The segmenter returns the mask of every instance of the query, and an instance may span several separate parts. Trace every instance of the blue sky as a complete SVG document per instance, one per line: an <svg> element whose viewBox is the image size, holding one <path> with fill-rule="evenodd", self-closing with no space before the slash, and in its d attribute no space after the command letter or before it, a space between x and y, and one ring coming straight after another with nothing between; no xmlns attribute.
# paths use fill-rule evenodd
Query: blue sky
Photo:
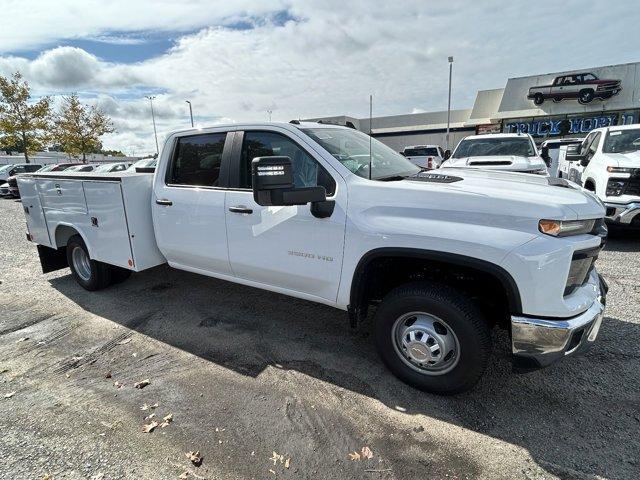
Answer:
<svg viewBox="0 0 640 480"><path fill-rule="evenodd" d="M447 56L455 56L453 108L471 108L477 89L502 88L509 77L637 61L640 44L639 15L635 0L618 0L613 8L584 8L584 3L578 0L523 2L446 0L392 2L375 0L305 2L289 0L193 0L185 3L166 0L111 1L37 0L4 0L3 13L13 21L4 23L0 33L0 75L20 70L33 86L34 94L58 96L77 91L87 102L97 104L113 117L118 131L105 139L105 146L138 152L154 148L147 95L154 94L160 135L188 123L187 99L192 102L198 124L266 119L268 109L276 120L340 114L366 116L369 94L374 94L374 115L400 114L418 110L446 109Z"/></svg>

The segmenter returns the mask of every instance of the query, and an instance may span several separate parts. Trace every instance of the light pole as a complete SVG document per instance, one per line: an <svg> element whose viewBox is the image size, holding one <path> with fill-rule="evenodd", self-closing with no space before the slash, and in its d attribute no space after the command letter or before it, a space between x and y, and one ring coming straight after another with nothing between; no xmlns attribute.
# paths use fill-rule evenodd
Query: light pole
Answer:
<svg viewBox="0 0 640 480"><path fill-rule="evenodd" d="M155 117L153 107L153 101L155 98L155 96L147 96L147 97L150 101L150 102L152 117L154 132L155 141L156 145L156 149L157 155L159 155L159 151L156 126L155 119Z"/></svg>
<svg viewBox="0 0 640 480"><path fill-rule="evenodd" d="M452 66L454 61L453 56L448 56L449 68L449 75L448 98L447 120L446 141L446 149L449 150L450 148L450 124L451 102L452 76Z"/></svg>
<svg viewBox="0 0 640 480"><path fill-rule="evenodd" d="M190 101L189 100L185 100L186 104L187 102L189 106L190 118L191 122L191 126L194 127L193 114L192 109L192 105Z"/></svg>
<svg viewBox="0 0 640 480"><path fill-rule="evenodd" d="M270 108L268 111L267 109L268 119L269 117L269 122L273 121L272 120L272 114L273 112Z"/></svg>

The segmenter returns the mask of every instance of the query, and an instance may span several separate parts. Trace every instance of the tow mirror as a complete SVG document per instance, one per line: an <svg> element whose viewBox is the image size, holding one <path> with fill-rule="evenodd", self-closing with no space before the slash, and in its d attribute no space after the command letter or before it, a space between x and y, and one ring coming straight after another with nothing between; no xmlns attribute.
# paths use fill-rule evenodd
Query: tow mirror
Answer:
<svg viewBox="0 0 640 480"><path fill-rule="evenodd" d="M567 148L565 156L565 160L571 162L578 161L583 159L583 157L580 153L580 146L579 144L577 145L571 145L567 146Z"/></svg>
<svg viewBox="0 0 640 480"><path fill-rule="evenodd" d="M296 188L293 179L293 171L291 159L285 156L273 156L271 157L255 157L252 162L252 184L254 200L258 204L264 206L282 206L303 205L314 202L326 202L326 191L322 186Z"/></svg>
<svg viewBox="0 0 640 480"><path fill-rule="evenodd" d="M447 149L446 151L445 149L444 156L444 160L448 160L451 156L451 150Z"/></svg>

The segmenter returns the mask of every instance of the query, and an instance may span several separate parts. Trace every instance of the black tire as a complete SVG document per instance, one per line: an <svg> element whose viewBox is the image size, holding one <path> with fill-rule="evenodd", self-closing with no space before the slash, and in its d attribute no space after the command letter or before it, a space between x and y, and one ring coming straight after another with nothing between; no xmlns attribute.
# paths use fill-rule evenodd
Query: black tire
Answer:
<svg viewBox="0 0 640 480"><path fill-rule="evenodd" d="M459 292L447 286L423 282L417 282L397 287L386 296L375 314L375 340L378 351L387 367L404 382L421 390L444 395L460 393L471 389L478 381L486 368L492 347L491 332L488 324L476 306ZM450 370L440 374L424 373L409 366L396 348L394 324L412 312L422 312L442 320L454 333L459 345L457 361Z"/></svg>
<svg viewBox="0 0 640 480"><path fill-rule="evenodd" d="M584 105L590 103L594 98L594 94L593 90L589 90L585 89L585 90L580 91L579 95L578 100L579 103Z"/></svg>
<svg viewBox="0 0 640 480"><path fill-rule="evenodd" d="M534 96L534 104L537 105L542 105L544 102L544 96L540 93L536 93Z"/></svg>
<svg viewBox="0 0 640 480"><path fill-rule="evenodd" d="M69 266L76 281L84 288L89 291L93 291L102 289L108 286L111 282L111 268L107 264L90 259L85 243L79 235L74 235L68 240L66 251L67 259ZM88 259L89 257L86 274L81 273L74 262L74 250L79 248L83 250Z"/></svg>
<svg viewBox="0 0 640 480"><path fill-rule="evenodd" d="M121 283L127 280L131 275L132 271L121 267L111 266L111 284L116 284Z"/></svg>

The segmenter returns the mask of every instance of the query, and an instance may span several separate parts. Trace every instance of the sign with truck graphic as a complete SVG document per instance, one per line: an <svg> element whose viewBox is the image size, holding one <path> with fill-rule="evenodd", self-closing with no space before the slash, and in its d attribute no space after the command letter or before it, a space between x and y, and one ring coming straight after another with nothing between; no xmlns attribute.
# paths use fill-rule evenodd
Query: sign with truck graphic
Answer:
<svg viewBox="0 0 640 480"><path fill-rule="evenodd" d="M619 93L622 89L621 80L617 79L599 79L595 74L588 72L564 75L555 77L553 83L549 85L539 86L529 88L527 98L533 101L535 105L541 105L547 100L551 100L556 103L565 100L576 100L581 104L589 104L595 99L606 100Z"/></svg>

